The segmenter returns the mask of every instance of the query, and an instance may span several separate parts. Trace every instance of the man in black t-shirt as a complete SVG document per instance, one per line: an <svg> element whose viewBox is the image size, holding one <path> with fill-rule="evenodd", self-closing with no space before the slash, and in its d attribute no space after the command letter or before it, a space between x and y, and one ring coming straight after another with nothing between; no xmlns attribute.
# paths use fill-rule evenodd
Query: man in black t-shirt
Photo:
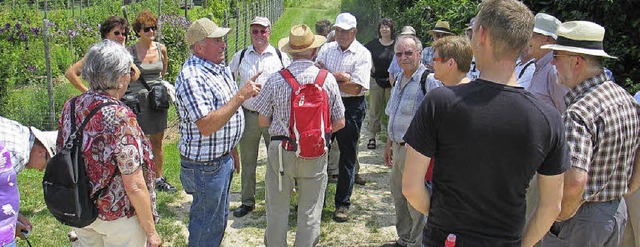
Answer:
<svg viewBox="0 0 640 247"><path fill-rule="evenodd" d="M417 112L404 137L407 147L407 151L403 181L403 193L414 208L429 215L426 234L427 246L442 246L449 234L456 234L456 246L531 246L541 239L559 214L562 197L563 175L569 164L562 123L558 112L518 86L514 73L515 63L521 49L525 46L533 28L533 16L528 8L518 0L485 0L480 5L477 20L473 27L474 35L471 41L477 64L481 72L478 79L470 83L454 87L440 87L428 94ZM525 230L525 192L534 172L538 172L540 198L537 209ZM424 176L432 157L435 161L433 175L433 195L429 194L424 186Z"/></svg>

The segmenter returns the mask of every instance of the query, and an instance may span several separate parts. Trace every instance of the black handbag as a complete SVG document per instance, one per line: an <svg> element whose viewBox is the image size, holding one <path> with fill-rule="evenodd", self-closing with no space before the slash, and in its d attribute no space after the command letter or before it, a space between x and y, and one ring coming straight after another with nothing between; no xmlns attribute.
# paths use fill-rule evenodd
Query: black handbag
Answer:
<svg viewBox="0 0 640 247"><path fill-rule="evenodd" d="M376 83L381 87L384 88L390 88L391 86L390 81L389 83L389 78L374 78Z"/></svg>
<svg viewBox="0 0 640 247"><path fill-rule="evenodd" d="M166 87L161 83L157 83L150 87L143 78L139 79L149 92L148 95L149 104L151 109L156 110L166 110L170 107L170 102L169 93Z"/></svg>

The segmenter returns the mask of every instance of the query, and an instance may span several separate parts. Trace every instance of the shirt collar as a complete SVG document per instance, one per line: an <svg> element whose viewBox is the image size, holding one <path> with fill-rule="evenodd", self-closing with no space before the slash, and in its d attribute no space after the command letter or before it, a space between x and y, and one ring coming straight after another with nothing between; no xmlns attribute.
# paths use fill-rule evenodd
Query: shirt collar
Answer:
<svg viewBox="0 0 640 247"><path fill-rule="evenodd" d="M195 63L201 65L207 69L215 73L215 74L224 75L226 71L224 61L219 64L216 64L212 62L194 55L192 55L190 59Z"/></svg>
<svg viewBox="0 0 640 247"><path fill-rule="evenodd" d="M546 64L550 63L550 62L553 57L553 52L549 52L546 54L541 58L535 62L536 66L536 68L543 68Z"/></svg>
<svg viewBox="0 0 640 247"><path fill-rule="evenodd" d="M574 103L585 94L592 90L595 87L605 82L606 81L610 80L607 75L603 72L580 83L574 88L567 93L564 98L566 106L568 106Z"/></svg>
<svg viewBox="0 0 640 247"><path fill-rule="evenodd" d="M356 53L358 47L356 43L358 42L358 41L354 39L353 41L346 50L343 51L341 48L341 47L336 41L336 49L341 52L345 52L350 51L348 52Z"/></svg>
<svg viewBox="0 0 640 247"><path fill-rule="evenodd" d="M268 45L263 54L270 53L275 55L276 53L275 47L271 46L273 45ZM249 45L247 48L248 53L249 52L251 52L258 53L255 50L253 45Z"/></svg>

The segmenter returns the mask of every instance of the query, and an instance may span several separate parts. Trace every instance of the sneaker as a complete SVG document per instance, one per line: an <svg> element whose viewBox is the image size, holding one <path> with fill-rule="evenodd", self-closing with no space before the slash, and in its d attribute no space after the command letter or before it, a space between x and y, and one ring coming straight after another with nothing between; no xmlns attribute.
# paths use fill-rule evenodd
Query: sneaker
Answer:
<svg viewBox="0 0 640 247"><path fill-rule="evenodd" d="M346 222L348 219L348 209L345 207L339 207L334 213L334 220L337 222Z"/></svg>
<svg viewBox="0 0 640 247"><path fill-rule="evenodd" d="M166 178L163 177L156 181L156 189L157 191L172 192L170 193L176 192L176 188L166 181Z"/></svg>

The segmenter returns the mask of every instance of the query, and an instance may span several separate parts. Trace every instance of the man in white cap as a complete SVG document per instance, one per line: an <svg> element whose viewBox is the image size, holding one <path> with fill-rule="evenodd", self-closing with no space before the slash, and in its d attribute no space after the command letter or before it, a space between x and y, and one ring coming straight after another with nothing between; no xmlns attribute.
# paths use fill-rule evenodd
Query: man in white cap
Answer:
<svg viewBox="0 0 640 247"><path fill-rule="evenodd" d="M0 156L0 177L3 179L0 183L0 200L4 212L0 217L0 244L6 246L12 242L15 244L14 236L24 238L22 231L31 231L32 226L30 222L26 217L19 213L19 203L18 188L16 184L16 174L20 172L25 168L43 171L46 167L48 160L56 154L56 145L57 131L41 131L34 127L27 127L15 121L0 116L0 152L4 152ZM9 223L12 225L4 225L4 223Z"/></svg>
<svg viewBox="0 0 640 247"><path fill-rule="evenodd" d="M292 88L282 74L274 73L269 78L255 102L256 109L260 114L260 126L268 129L272 138L268 148L268 164L265 177L267 220L265 235L265 246L287 246L287 236L289 213L289 203L295 179L297 180L298 194L297 229L294 246L314 246L319 242L321 217L327 180L327 153L316 158L303 159L298 157L295 152L282 148L284 139L291 138L289 128L292 111L291 102ZM302 24L291 27L289 36L282 39L278 42L278 46L292 57L293 61L286 70L291 74L298 85L322 83L316 80L321 72L311 59L316 55L317 50L327 39L322 35L313 35L310 27ZM338 85L334 77L325 71L326 76L321 86L328 97L326 109L330 118L332 131L337 131L344 127L344 107L341 100Z"/></svg>
<svg viewBox="0 0 640 247"><path fill-rule="evenodd" d="M623 196L635 192L640 186L640 162L638 158L640 143L640 107L626 90L614 83L603 70L603 58L616 58L603 51L604 27L588 21L571 21L560 24L556 33L558 37L556 43L542 46L543 49L553 50L553 61L558 73L558 82L571 89L565 97L567 107L563 115L567 143L570 151L571 167L565 174L565 181L561 213L543 240L543 246L596 246L613 247L619 245L627 218L627 212Z"/></svg>
<svg viewBox="0 0 640 247"><path fill-rule="evenodd" d="M236 148L244 129L244 116L240 107L243 102L259 93L261 85L254 82L260 73L252 77L239 89L224 65L226 43L223 39L230 29L219 27L208 18L202 18L192 23L186 32L185 38L192 54L184 64L176 80L176 107L179 117L179 129L181 136L178 146L181 157L181 181L186 193L191 194L193 198L189 214L189 246L219 246L223 238L229 211L229 187L234 169L239 170L239 163Z"/></svg>
<svg viewBox="0 0 640 247"><path fill-rule="evenodd" d="M450 30L450 26L448 21L438 20L435 25L434 29L427 31L427 32L432 38L434 42L443 37L447 36L456 35ZM421 62L426 66L429 71L433 71L433 62L432 60L435 52L431 46L423 48Z"/></svg>
<svg viewBox="0 0 640 247"><path fill-rule="evenodd" d="M531 246L540 240L559 214L562 197L563 173L569 165L561 119L558 112L518 86L514 74L515 63L519 53L529 41L534 23L534 17L528 8L519 0L484 0L479 6L471 44L480 72L479 78L469 83L453 87L440 87L432 90L419 107L404 137L406 156L402 185L403 194L414 208L428 216L425 234L426 246L442 246L450 234L456 234L456 242L463 246ZM532 177L537 171L540 189L540 201L532 220L525 225L525 192ZM433 192L427 191L424 184L424 177L432 157L435 161L433 171Z"/></svg>
<svg viewBox="0 0 640 247"><path fill-rule="evenodd" d="M339 173L335 197L335 206L334 219L338 222L344 222L348 220L348 210L351 204L350 200L355 178L355 166L357 158L357 149L360 132L366 109L365 93L369 88L372 60L370 52L359 42L355 39L357 32L357 25L356 18L349 13L342 13L337 16L334 26L336 33L336 42L329 43L323 46L318 53L316 62L321 66L329 70L337 80L345 108L345 116L346 124L343 129L335 133L340 148Z"/></svg>
<svg viewBox="0 0 640 247"><path fill-rule="evenodd" d="M271 29L271 22L265 17L256 16L251 22L250 27L251 45L235 54L230 62L229 67L234 76L240 83L239 87L245 86L242 84L260 72L263 73L257 78L256 83L263 84L271 74L289 65L290 61L287 56L282 56L281 51L269 44L269 40ZM244 132L240 140L241 182L241 205L232 212L235 217L242 217L254 210L255 204L256 178L256 170L259 145L261 137L264 138L265 145L268 145L269 136L267 128L262 128L258 127L258 114L255 109L254 102L255 98L251 98L246 100L242 105L245 121Z"/></svg>
<svg viewBox="0 0 640 247"><path fill-rule="evenodd" d="M557 37L555 33L557 28L561 23L558 19L550 15L543 13L538 13L535 17L535 25L533 30L533 34L523 52L526 53L526 57L534 59L535 63L535 69L529 84L525 89L530 92L539 99L557 109L560 113L564 112L565 107L565 103L563 98L569 90L567 87L556 82L556 74L554 66L551 64L552 56L552 52L547 49L541 49L541 46L548 44L554 44Z"/></svg>

